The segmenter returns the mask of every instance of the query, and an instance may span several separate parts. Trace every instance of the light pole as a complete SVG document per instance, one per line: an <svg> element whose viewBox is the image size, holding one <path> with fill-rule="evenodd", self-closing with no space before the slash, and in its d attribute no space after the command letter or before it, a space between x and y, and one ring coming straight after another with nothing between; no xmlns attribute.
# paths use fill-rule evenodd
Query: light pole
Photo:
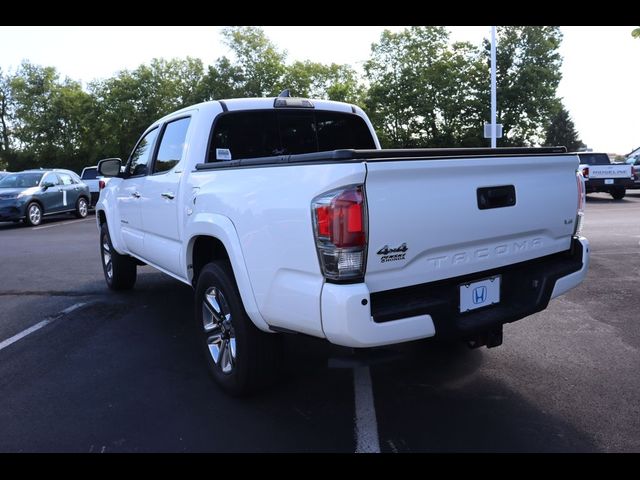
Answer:
<svg viewBox="0 0 640 480"><path fill-rule="evenodd" d="M491 30L491 147L496 149L496 110L497 106L496 95L496 27L492 25Z"/></svg>
<svg viewBox="0 0 640 480"><path fill-rule="evenodd" d="M491 148L496 148L496 142L497 138L502 138L502 125L496 123L497 98L496 89L496 72L497 68L496 53L496 26L491 26L491 42L490 59L491 67L490 71L491 83L491 122L484 125L484 138L491 138Z"/></svg>

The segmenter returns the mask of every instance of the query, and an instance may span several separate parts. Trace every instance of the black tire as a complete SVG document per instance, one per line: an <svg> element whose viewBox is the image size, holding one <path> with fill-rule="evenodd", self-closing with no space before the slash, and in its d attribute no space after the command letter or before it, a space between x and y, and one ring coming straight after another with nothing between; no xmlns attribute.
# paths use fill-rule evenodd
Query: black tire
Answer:
<svg viewBox="0 0 640 480"><path fill-rule="evenodd" d="M76 207L75 214L77 218L86 218L88 214L89 204L89 203L85 197L81 197L77 200L76 204Z"/></svg>
<svg viewBox="0 0 640 480"><path fill-rule="evenodd" d="M622 187L616 187L610 191L610 193L614 200L620 200L624 198L626 194L626 189Z"/></svg>
<svg viewBox="0 0 640 480"><path fill-rule="evenodd" d="M245 312L230 265L228 261L218 261L207 264L202 270L197 281L195 293L195 326L198 344L206 358L209 371L214 380L224 391L233 396L242 396L271 385L277 377L282 350L280 335L263 332L256 327ZM216 309L218 315L213 314Z"/></svg>
<svg viewBox="0 0 640 480"><path fill-rule="evenodd" d="M42 207L36 202L32 202L27 206L25 218L25 223L30 226L37 226L41 224L42 218Z"/></svg>
<svg viewBox="0 0 640 480"><path fill-rule="evenodd" d="M101 261L106 282L109 288L113 290L126 290L131 289L135 285L137 274L137 269L135 259L127 255L121 255L113 248L108 229L107 224L103 223L101 227L100 240L100 253Z"/></svg>

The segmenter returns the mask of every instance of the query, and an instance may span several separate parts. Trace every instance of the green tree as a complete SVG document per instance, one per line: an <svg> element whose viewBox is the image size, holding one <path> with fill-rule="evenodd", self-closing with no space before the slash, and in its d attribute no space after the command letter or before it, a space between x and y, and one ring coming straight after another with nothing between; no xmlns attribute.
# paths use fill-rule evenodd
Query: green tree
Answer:
<svg viewBox="0 0 640 480"><path fill-rule="evenodd" d="M93 161L106 156L117 156L126 159L138 138L149 125L159 118L175 110L207 99L208 94L204 80L204 67L200 59L187 58L183 60L153 59L149 65L142 65L132 71L126 70L119 72L117 76L90 84L89 90L94 99L95 120L92 124L93 140L89 158Z"/></svg>
<svg viewBox="0 0 640 480"><path fill-rule="evenodd" d="M356 102L362 97L363 88L355 71L347 65L333 64L328 65L309 61L296 61L290 65L286 64L286 52L280 50L271 42L262 29L255 27L230 27L223 30L223 39L234 54L234 60L223 57L218 58L203 81L207 99L215 99L241 97L261 97L278 95L283 89L289 88L293 96L331 99L339 101Z"/></svg>
<svg viewBox="0 0 640 480"><path fill-rule="evenodd" d="M366 101L367 110L385 147L431 147L478 146L481 141L484 108L481 103L482 93L488 87L487 70L483 63L480 50L467 43L449 44L448 33L443 27L412 27L397 33L384 30L378 43L372 45L371 59L365 63L365 74L370 85Z"/></svg>
<svg viewBox="0 0 640 480"><path fill-rule="evenodd" d="M505 136L498 142L503 146L530 146L542 144L544 137L544 131L557 107L556 91L561 78L560 68L562 63L562 58L558 50L563 36L557 26L508 26L497 28L497 114L498 122L504 125ZM490 66L490 43L485 39L485 59ZM487 102L485 119L489 120L489 106Z"/></svg>
<svg viewBox="0 0 640 480"><path fill-rule="evenodd" d="M546 130L546 144L550 146L566 146L568 151L573 152L585 147L585 144L580 140L574 124L569 113L563 105L560 105L556 112L552 117L549 125Z"/></svg>
<svg viewBox="0 0 640 480"><path fill-rule="evenodd" d="M10 80L9 76L4 74L0 68L0 170L6 169L8 165L8 158L10 154L11 148L10 140L11 136L10 129L10 125L12 114L12 103L10 85Z"/></svg>
<svg viewBox="0 0 640 480"><path fill-rule="evenodd" d="M286 53L279 51L259 27L230 27L224 29L222 33L225 43L231 48L236 58L236 64L234 69L228 71L236 80L236 92L242 96L253 97L275 96L283 89L282 81L285 70ZM218 60L218 66L229 61L224 58Z"/></svg>
<svg viewBox="0 0 640 480"><path fill-rule="evenodd" d="M43 166L65 166L76 170L84 164L84 156L83 147L90 132L87 127L86 119L91 115L91 96L83 91L80 84L67 78L62 81L54 67L42 67L23 62L10 82L11 95L14 106L12 125L12 141L19 154L10 159L10 169L16 169Z"/></svg>
<svg viewBox="0 0 640 480"><path fill-rule="evenodd" d="M364 89L358 78L357 73L350 66L333 63L329 65L308 61L297 61L285 68L282 84L289 88L293 96L312 98L319 98L354 103L359 103L363 95Z"/></svg>

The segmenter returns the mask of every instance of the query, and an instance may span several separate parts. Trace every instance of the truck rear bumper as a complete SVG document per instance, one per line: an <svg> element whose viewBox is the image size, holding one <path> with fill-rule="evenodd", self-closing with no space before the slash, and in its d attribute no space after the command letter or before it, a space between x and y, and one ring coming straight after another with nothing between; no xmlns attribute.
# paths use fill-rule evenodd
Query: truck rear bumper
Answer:
<svg viewBox="0 0 640 480"><path fill-rule="evenodd" d="M371 294L365 284L344 285L324 284L321 302L323 331L329 342L350 347L370 347L411 341L436 335L443 338L466 338L523 318L546 308L549 301L581 283L587 273L589 262L589 244L585 238L575 238L571 250L502 268L475 273L467 276ZM500 304L464 313L459 312L459 285L500 274L503 278Z"/></svg>
<svg viewBox="0 0 640 480"><path fill-rule="evenodd" d="M599 192L609 192L612 190L622 188L628 189L633 188L634 184L634 180L631 178L614 178L612 183L606 184L604 178L597 178L595 179L591 178L589 179L585 179L585 183L586 193Z"/></svg>

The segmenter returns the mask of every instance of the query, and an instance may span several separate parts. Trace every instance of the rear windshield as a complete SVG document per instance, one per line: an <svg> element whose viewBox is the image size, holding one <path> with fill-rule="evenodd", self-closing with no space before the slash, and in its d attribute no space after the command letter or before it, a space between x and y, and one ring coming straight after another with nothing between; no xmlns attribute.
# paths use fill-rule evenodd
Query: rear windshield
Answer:
<svg viewBox="0 0 640 480"><path fill-rule="evenodd" d="M611 163L608 154L589 153L585 154L580 153L579 156L582 164L597 165L605 165Z"/></svg>
<svg viewBox="0 0 640 480"><path fill-rule="evenodd" d="M82 173L82 179L92 180L97 178L97 168L86 168Z"/></svg>
<svg viewBox="0 0 640 480"><path fill-rule="evenodd" d="M340 149L375 149L375 143L366 124L362 118L354 114L326 111L284 110L265 110L259 111L232 112L221 115L215 122L208 162L316 152Z"/></svg>

